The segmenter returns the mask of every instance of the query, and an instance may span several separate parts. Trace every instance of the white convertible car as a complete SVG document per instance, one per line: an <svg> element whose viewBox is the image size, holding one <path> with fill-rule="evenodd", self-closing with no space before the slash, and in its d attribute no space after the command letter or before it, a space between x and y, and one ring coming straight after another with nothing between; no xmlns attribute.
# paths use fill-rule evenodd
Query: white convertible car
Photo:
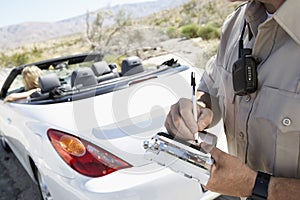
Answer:
<svg viewBox="0 0 300 200"><path fill-rule="evenodd" d="M100 55L91 53L58 58L19 66L12 70L3 85L0 96L0 133L2 146L7 150L12 150L33 181L39 185L41 193L43 199L66 200L90 200L111 199L135 200L139 199L146 200L165 199L180 200L185 199L189 200L214 199L218 194L204 190L198 182L176 173L167 168L151 162L144 158L143 141L150 138L158 132L164 130L164 120L172 104L182 97L191 97L190 75L192 69L170 60L159 66L145 67L137 57L130 57L122 61L121 71L117 69L116 64L108 64L100 59ZM24 91L21 74L23 68L29 65L36 65L44 71L44 75L39 78L40 92L33 93L30 97L15 102L3 103L3 99L10 94Z"/></svg>

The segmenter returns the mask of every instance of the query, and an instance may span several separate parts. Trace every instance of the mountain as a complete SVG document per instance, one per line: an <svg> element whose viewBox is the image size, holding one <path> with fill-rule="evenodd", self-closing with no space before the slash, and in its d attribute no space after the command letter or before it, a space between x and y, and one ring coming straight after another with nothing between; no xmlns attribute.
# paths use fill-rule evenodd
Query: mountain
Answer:
<svg viewBox="0 0 300 200"><path fill-rule="evenodd" d="M47 40L77 33L84 33L86 29L86 14L83 14L76 17L71 18L56 22L51 23L43 22L28 22L20 24L13 25L0 28L0 51L17 47L27 44L44 41ZM139 3L118 5L113 7L109 8L98 9L95 13L102 10L110 10L114 13L118 13L118 10L122 9L128 13L130 13L130 17L133 19L144 17L151 14L164 10L169 9L180 6L189 1L190 0L156 0L154 1Z"/></svg>

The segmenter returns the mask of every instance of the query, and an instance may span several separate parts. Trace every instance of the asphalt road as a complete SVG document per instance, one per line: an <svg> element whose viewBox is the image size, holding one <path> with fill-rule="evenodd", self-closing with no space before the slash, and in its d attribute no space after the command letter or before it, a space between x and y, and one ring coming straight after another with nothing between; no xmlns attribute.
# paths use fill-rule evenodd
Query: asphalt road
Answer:
<svg viewBox="0 0 300 200"><path fill-rule="evenodd" d="M13 153L8 153L4 151L2 147L0 147L0 200L40 200L39 190L37 185L33 183L33 182L16 158Z"/></svg>

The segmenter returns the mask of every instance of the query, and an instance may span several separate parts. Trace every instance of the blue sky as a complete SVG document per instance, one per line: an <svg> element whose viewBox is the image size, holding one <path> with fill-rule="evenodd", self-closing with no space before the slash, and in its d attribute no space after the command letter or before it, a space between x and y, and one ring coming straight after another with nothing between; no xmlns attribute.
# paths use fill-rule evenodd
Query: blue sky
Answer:
<svg viewBox="0 0 300 200"><path fill-rule="evenodd" d="M99 8L104 7L110 5L112 6L117 4L150 1L152 0L2 0L0 8L0 27L15 24L26 22L38 21L47 22L53 22L72 17L86 13L87 10L92 11L96 10Z"/></svg>

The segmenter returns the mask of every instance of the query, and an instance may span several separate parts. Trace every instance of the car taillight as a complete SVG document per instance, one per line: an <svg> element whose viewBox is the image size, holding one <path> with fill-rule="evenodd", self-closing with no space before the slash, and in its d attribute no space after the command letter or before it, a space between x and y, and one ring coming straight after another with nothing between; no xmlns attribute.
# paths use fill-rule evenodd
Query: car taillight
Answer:
<svg viewBox="0 0 300 200"><path fill-rule="evenodd" d="M118 170L126 168L131 167L131 165L121 159L101 148L84 140L79 138L57 130L49 129L48 132L48 136L51 142L55 149L58 153L68 165L78 172L84 175L92 177L99 177L104 176Z"/></svg>

